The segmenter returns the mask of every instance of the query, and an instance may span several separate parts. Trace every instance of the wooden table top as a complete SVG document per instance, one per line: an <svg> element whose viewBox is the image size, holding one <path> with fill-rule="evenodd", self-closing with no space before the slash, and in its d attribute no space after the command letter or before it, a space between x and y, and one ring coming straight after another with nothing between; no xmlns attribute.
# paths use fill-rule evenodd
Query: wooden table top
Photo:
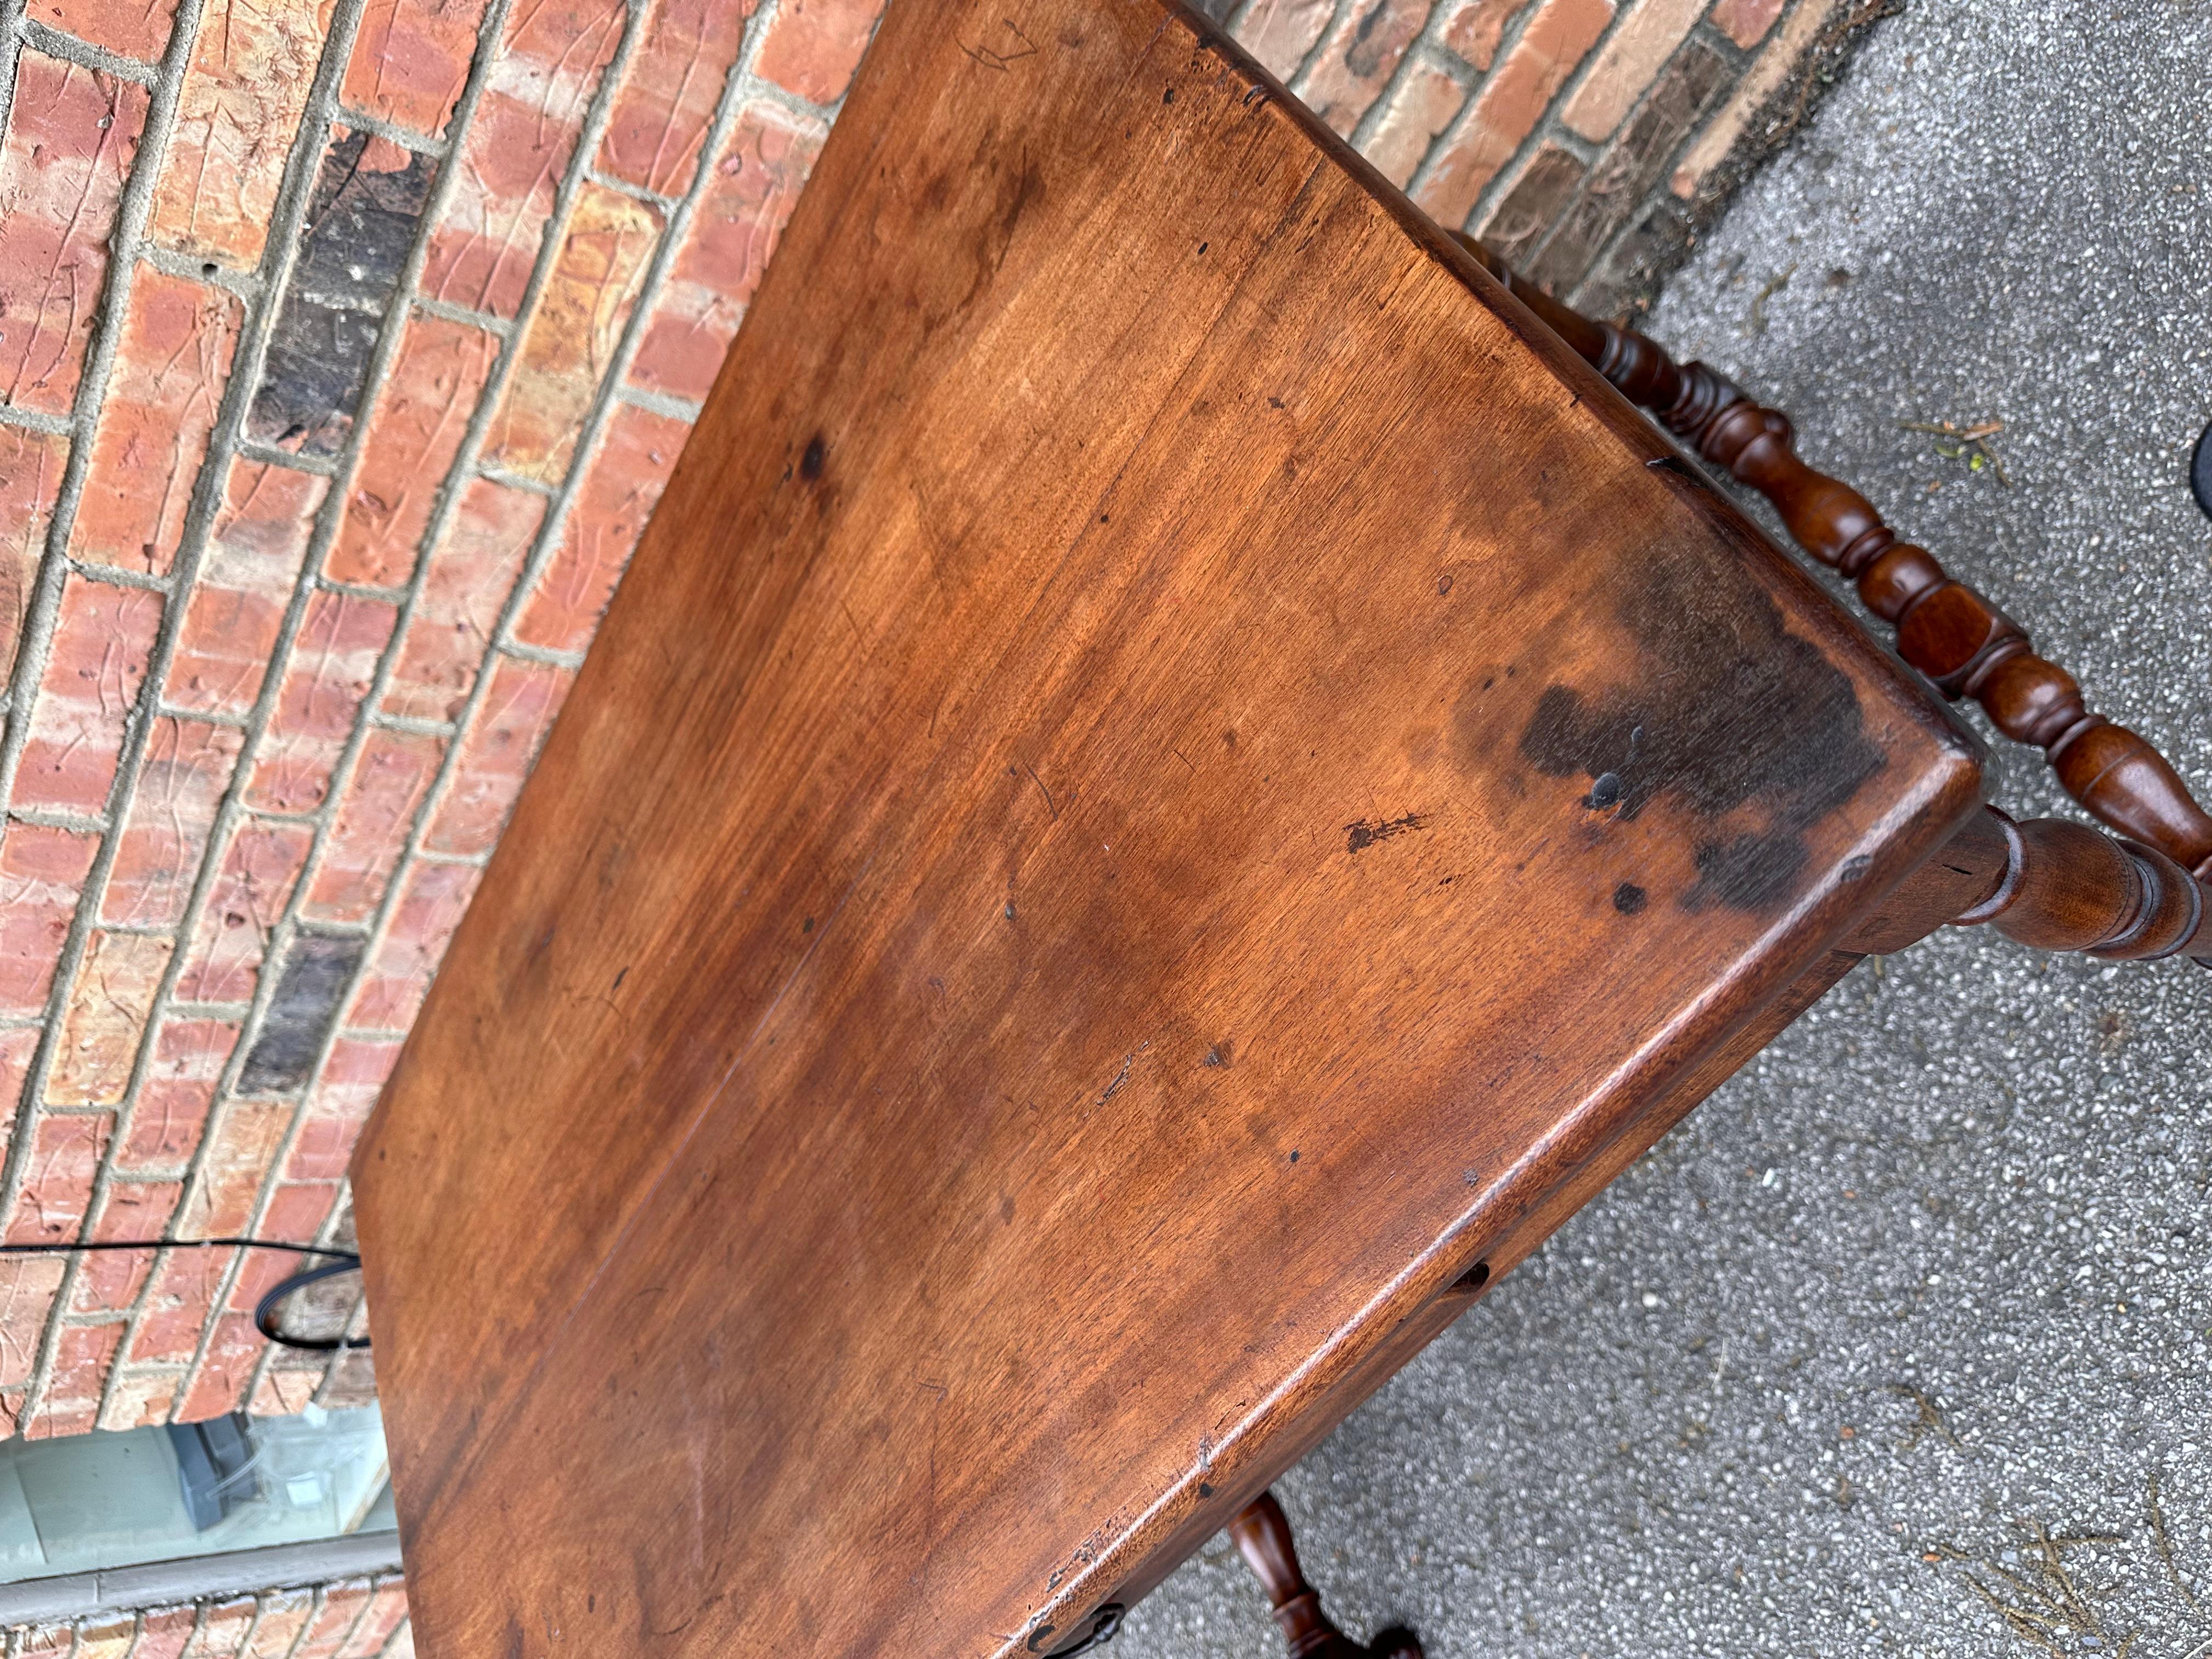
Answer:
<svg viewBox="0 0 2212 1659"><path fill-rule="evenodd" d="M1158 0L895 4L356 1160L358 1209L418 1644L428 1658L784 1654L866 1659L1048 1651L1150 1586L1834 975L1832 941L1975 803L1978 763L1938 707L1595 378L1232 46Z"/></svg>

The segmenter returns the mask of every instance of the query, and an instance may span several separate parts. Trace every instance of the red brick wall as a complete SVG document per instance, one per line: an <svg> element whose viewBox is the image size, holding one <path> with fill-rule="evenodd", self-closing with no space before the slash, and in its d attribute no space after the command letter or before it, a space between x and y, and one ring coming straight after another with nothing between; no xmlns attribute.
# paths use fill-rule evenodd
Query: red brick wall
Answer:
<svg viewBox="0 0 2212 1659"><path fill-rule="evenodd" d="M359 1579L131 1613L100 1615L80 1621L23 1627L9 1632L8 1659L414 1659L404 1588L396 1577L374 1582Z"/></svg>

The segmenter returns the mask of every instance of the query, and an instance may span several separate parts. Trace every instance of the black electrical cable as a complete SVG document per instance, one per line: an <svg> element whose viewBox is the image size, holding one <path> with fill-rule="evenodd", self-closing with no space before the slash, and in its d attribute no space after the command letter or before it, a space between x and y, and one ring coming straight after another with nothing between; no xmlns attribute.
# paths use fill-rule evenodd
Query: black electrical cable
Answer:
<svg viewBox="0 0 2212 1659"><path fill-rule="evenodd" d="M308 1339L288 1335L276 1326L276 1306L295 1291L318 1281L360 1268L357 1253L295 1243L240 1237L225 1237L201 1239L161 1239L149 1241L95 1241L70 1243L0 1243L0 1255L66 1255L93 1251L225 1248L270 1249L331 1259L322 1265L289 1275L261 1297L253 1313L256 1328L266 1340L285 1347L312 1352L369 1349L369 1338Z"/></svg>

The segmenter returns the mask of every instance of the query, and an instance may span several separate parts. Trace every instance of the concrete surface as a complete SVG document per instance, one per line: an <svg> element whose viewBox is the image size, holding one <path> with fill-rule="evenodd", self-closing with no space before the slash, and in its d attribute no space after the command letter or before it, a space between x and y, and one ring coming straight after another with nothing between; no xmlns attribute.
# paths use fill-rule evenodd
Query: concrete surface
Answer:
<svg viewBox="0 0 2212 1659"><path fill-rule="evenodd" d="M1956 933L1853 975L1298 1467L1279 1487L1330 1606L1358 1633L1405 1618L1437 1659L1531 1656L2118 1654L2168 1659L2212 1652L2212 1210L2210 975L2187 965L2101 966ZM2206 0L1918 0L1877 33L1815 121L1741 198L1665 297L1651 328L1792 412L1811 459L1866 485L1894 520L2023 620L2106 708L2147 733L2201 787L2212 786L2212 532L2185 489L2189 447L2212 413L2212 4ZM1219 1540L1133 1613L1119 1659L1279 1655L1258 1592ZM1996 418L2009 489L1895 422ZM2112 1539L2060 1550L2080 1610L2060 1619L2065 1592L2034 1566L2032 1527ZM1994 793L2015 811L2060 810L2039 763L2011 763ZM2017 1636L1971 1583L2047 1620ZM2171 1572L2148 1508L2159 1480Z"/></svg>

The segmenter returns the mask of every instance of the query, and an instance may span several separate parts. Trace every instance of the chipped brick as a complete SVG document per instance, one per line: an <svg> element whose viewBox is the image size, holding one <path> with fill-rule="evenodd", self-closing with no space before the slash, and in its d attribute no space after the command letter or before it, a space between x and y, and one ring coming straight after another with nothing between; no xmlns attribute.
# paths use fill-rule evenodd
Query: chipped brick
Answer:
<svg viewBox="0 0 2212 1659"><path fill-rule="evenodd" d="M173 1372L133 1372L127 1369L112 1383L98 1426L111 1431L155 1425L167 1421L183 1379ZM170 1656L179 1654L191 1628L189 1616L183 1619L181 1631L164 1626L159 1633L165 1638L157 1648L147 1637L154 1633L154 1617L149 1615L148 1632L133 1649L129 1659L143 1659L150 1652ZM161 1617L173 1619L188 1610L170 1610Z"/></svg>
<svg viewBox="0 0 2212 1659"><path fill-rule="evenodd" d="M70 536L70 550L80 557L158 574L170 569L228 375L240 323L240 301L226 293L143 265L135 273L120 347L98 418L86 483Z"/></svg>
<svg viewBox="0 0 2212 1659"><path fill-rule="evenodd" d="M1481 233L1485 245L1510 265L1519 266L1552 229L1563 207L1571 198L1588 171L1583 162L1560 146L1544 144L1487 219Z"/></svg>
<svg viewBox="0 0 2212 1659"><path fill-rule="evenodd" d="M381 729L369 732L324 849L303 909L304 915L325 922L366 921L380 902L392 870L410 836L414 819L436 776L447 748L442 738Z"/></svg>
<svg viewBox="0 0 2212 1659"><path fill-rule="evenodd" d="M346 106L428 136L441 135L463 90L486 6L482 0L371 0L364 9L341 92Z"/></svg>
<svg viewBox="0 0 2212 1659"><path fill-rule="evenodd" d="M5 1229L5 1242L13 1244L64 1243L76 1239L88 1208L93 1186L114 1127L114 1114L70 1115L40 1113L21 1172L21 1184Z"/></svg>
<svg viewBox="0 0 2212 1659"><path fill-rule="evenodd" d="M1575 133L1596 143L1609 137L1704 12L1709 0L1642 0L1610 39L1579 87L1561 109L1561 119Z"/></svg>
<svg viewBox="0 0 2212 1659"><path fill-rule="evenodd" d="M25 49L20 56L10 125L0 150L0 398L16 407L62 416L70 412L108 270L108 246L119 200L142 137L149 94L140 86Z"/></svg>
<svg viewBox="0 0 2212 1659"><path fill-rule="evenodd" d="M1241 45L1279 81L1291 81L1328 25L1334 13L1334 0L1252 0L1234 31Z"/></svg>
<svg viewBox="0 0 2212 1659"><path fill-rule="evenodd" d="M100 919L111 924L173 927L180 921L244 740L237 729L162 715L152 723L130 812L123 828L101 906Z"/></svg>
<svg viewBox="0 0 2212 1659"><path fill-rule="evenodd" d="M1398 85L1365 145L1365 155L1382 173L1402 189L1412 178L1438 134L1446 129L1461 109L1467 95L1455 79L1429 64L1416 62Z"/></svg>
<svg viewBox="0 0 2212 1659"><path fill-rule="evenodd" d="M667 195L681 196L691 183L715 107L742 46L745 24L756 8L757 0L655 0L625 80L612 103L598 163L602 172Z"/></svg>
<svg viewBox="0 0 2212 1659"><path fill-rule="evenodd" d="M1463 0L1443 27L1441 39L1446 46L1477 70L1490 70L1506 27L1526 9L1531 0Z"/></svg>
<svg viewBox="0 0 2212 1659"><path fill-rule="evenodd" d="M13 426L0 426L0 678L11 678L20 643L21 629L35 584L68 453L68 439Z"/></svg>
<svg viewBox="0 0 2212 1659"><path fill-rule="evenodd" d="M46 1097L50 1104L116 1104L123 1101L152 1006L174 947L173 939L97 930L91 934L64 1014Z"/></svg>
<svg viewBox="0 0 2212 1659"><path fill-rule="evenodd" d="M471 483L441 543L434 550L387 688L384 708L389 713L424 720L447 720L459 717L476 682L501 609L544 520L547 501L541 496L479 478Z"/></svg>
<svg viewBox="0 0 2212 1659"><path fill-rule="evenodd" d="M629 373L631 381L641 387L694 400L706 397L821 148L827 128L767 103L752 103L742 109L691 217L684 244L674 260Z"/></svg>
<svg viewBox="0 0 2212 1659"><path fill-rule="evenodd" d="M480 879L482 872L471 866L425 862L416 865L406 877L399 899L346 1019L348 1027L404 1032L410 1026Z"/></svg>
<svg viewBox="0 0 2212 1659"><path fill-rule="evenodd" d="M559 546L544 568L516 627L515 636L526 644L579 653L587 647L689 436L690 428L681 422L626 404L615 409L562 531Z"/></svg>
<svg viewBox="0 0 2212 1659"><path fill-rule="evenodd" d="M180 626L163 696L171 705L192 711L244 715L252 709L261 690L330 481L321 476L234 459L207 550Z"/></svg>
<svg viewBox="0 0 2212 1659"><path fill-rule="evenodd" d="M161 595L146 590L113 586L72 574L68 580L20 764L15 805L97 814L105 810L130 720L147 670L162 608Z"/></svg>
<svg viewBox="0 0 2212 1659"><path fill-rule="evenodd" d="M487 691L464 740L457 769L423 843L428 850L449 855L487 853L496 840L574 678L570 670L501 656L495 664Z"/></svg>
<svg viewBox="0 0 2212 1659"><path fill-rule="evenodd" d="M303 812L318 808L327 796L332 769L343 749L396 623L398 609L390 604L341 592L320 590L312 597L294 645L270 721L257 752L246 799L248 805L266 811Z"/></svg>
<svg viewBox="0 0 2212 1659"><path fill-rule="evenodd" d="M175 988L176 998L186 1003L243 1003L252 999L270 936L304 868L313 834L307 826L247 818L234 830L185 956Z"/></svg>
<svg viewBox="0 0 2212 1659"><path fill-rule="evenodd" d="M89 1231L91 1239L106 1241L162 1237L183 1192L179 1180L138 1181L123 1177L111 1177L99 1217ZM116 1251L88 1254L80 1259L70 1304L73 1313L125 1312L133 1305L151 1270L155 1251Z"/></svg>
<svg viewBox="0 0 2212 1659"><path fill-rule="evenodd" d="M58 1256L0 1258L0 1389L19 1389L32 1376L51 1310L56 1299L66 1263Z"/></svg>
<svg viewBox="0 0 2212 1659"><path fill-rule="evenodd" d="M1320 51L1304 83L1303 97L1309 107L1340 136L1348 137L1388 84L1404 56L1427 21L1434 0L1357 0Z"/></svg>
<svg viewBox="0 0 2212 1659"><path fill-rule="evenodd" d="M340 1003L363 956L367 942L358 937L301 934L295 938L254 1045L246 1059L237 1085L241 1095L272 1094L296 1089L307 1082L338 1014Z"/></svg>
<svg viewBox="0 0 2212 1659"><path fill-rule="evenodd" d="M754 67L757 75L817 105L830 105L843 96L864 55L882 9L882 0L781 0L756 58Z"/></svg>
<svg viewBox="0 0 2212 1659"><path fill-rule="evenodd" d="M9 823L0 846L0 1014L32 1015L43 1012L81 892L99 846L99 838L58 829Z"/></svg>

